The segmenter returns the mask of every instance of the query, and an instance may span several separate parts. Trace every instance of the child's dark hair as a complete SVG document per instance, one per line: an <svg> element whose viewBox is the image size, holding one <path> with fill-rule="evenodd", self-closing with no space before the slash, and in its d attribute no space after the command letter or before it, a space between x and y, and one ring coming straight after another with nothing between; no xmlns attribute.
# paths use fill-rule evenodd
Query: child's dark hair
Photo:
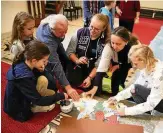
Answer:
<svg viewBox="0 0 163 133"><path fill-rule="evenodd" d="M17 13L15 17L13 22L12 31L11 43L12 45L14 41L20 39L21 39L21 35L23 30L25 30L23 28L29 21L34 20L34 17L31 15L25 12L20 12L18 13Z"/></svg>
<svg viewBox="0 0 163 133"><path fill-rule="evenodd" d="M138 38L137 37L132 35L125 27L120 26L120 27L115 28L113 32L112 33L112 34L117 36L121 38L123 41L128 42L129 45L134 45L138 44Z"/></svg>
<svg viewBox="0 0 163 133"><path fill-rule="evenodd" d="M22 61L26 60L30 60L34 59L39 60L46 56L50 54L50 51L46 44L43 43L39 41L35 40L32 41L31 41L25 46L25 50L22 52L17 54L15 57L13 61L13 65L17 64Z"/></svg>

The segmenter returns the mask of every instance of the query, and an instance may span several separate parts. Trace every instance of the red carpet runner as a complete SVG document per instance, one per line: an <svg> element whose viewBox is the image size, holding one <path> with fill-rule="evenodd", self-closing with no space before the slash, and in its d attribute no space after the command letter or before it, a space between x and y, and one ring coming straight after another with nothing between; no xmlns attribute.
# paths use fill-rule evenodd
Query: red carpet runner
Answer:
<svg viewBox="0 0 163 133"><path fill-rule="evenodd" d="M3 62L1 62L1 95L1 120L2 118L1 125L1 132L4 133L37 133L47 125L60 111L60 110L59 106L56 106L55 109L49 112L45 113L39 113L35 114L33 118L30 120L26 122L22 123L15 121L9 117L6 113L3 112L3 105L5 89L6 83L7 83L6 78L6 73L10 67L11 66Z"/></svg>
<svg viewBox="0 0 163 133"><path fill-rule="evenodd" d="M134 25L134 28L133 33L136 34L141 42L141 43L149 45L150 44L150 40L151 42L160 30L161 26L163 26L163 20L159 20L144 18L140 18L140 23Z"/></svg>

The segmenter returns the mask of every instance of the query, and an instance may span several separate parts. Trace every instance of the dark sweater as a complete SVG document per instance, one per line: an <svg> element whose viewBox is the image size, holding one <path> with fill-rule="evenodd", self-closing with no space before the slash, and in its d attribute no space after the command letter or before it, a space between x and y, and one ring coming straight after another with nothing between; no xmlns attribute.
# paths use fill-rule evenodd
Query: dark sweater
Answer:
<svg viewBox="0 0 163 133"><path fill-rule="evenodd" d="M120 8L118 9L121 9L122 13L121 16L118 17L122 20L134 20L134 19L136 16L136 12L140 12L140 4L139 0L135 0L137 1L126 1L128 2L122 1L117 1L116 5Z"/></svg>
<svg viewBox="0 0 163 133"><path fill-rule="evenodd" d="M22 122L27 120L32 116L31 107L34 103L34 105L47 106L53 104L58 101L65 98L63 93L56 93L55 95L42 97L38 92L36 89L36 86L37 80L32 70L23 62L19 64L18 64L15 66L10 68L7 74L7 78L8 82L6 86L6 89L4 101L4 112L5 112L14 119Z"/></svg>

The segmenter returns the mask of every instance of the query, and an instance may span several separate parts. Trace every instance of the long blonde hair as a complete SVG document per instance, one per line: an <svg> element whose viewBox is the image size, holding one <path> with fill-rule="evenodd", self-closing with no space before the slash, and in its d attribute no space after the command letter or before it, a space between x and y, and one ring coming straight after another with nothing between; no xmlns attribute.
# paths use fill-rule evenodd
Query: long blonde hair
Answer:
<svg viewBox="0 0 163 133"><path fill-rule="evenodd" d="M97 14L95 14L92 18L96 17L96 18L104 23L104 26L105 30L104 31L104 35L105 43L109 43L108 42L110 43L111 37L111 31L109 23L109 19L106 15L99 13Z"/></svg>
<svg viewBox="0 0 163 133"><path fill-rule="evenodd" d="M147 72L151 72L154 67L155 67L155 62L156 64L157 60L154 56L153 52L152 51L148 46L144 45L136 45L132 46L130 50L128 55L130 59L131 57L132 59L132 56L136 57L137 59L143 61L145 64L146 62L146 68Z"/></svg>
<svg viewBox="0 0 163 133"><path fill-rule="evenodd" d="M11 43L12 45L14 41L20 39L21 41L21 36L22 32L24 29L24 27L29 21L34 20L34 17L31 15L25 12L20 12L18 13L17 13L15 17L13 22L12 31Z"/></svg>

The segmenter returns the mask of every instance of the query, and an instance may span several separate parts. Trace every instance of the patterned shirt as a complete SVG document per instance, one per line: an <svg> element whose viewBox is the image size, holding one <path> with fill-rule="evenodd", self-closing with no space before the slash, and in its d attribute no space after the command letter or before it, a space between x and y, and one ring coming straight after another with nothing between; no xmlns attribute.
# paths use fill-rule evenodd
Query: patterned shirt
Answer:
<svg viewBox="0 0 163 133"><path fill-rule="evenodd" d="M121 92L118 93L115 97L117 101L123 100L128 98L132 96L131 92L129 91L134 88L135 84L139 84L143 86L151 89L151 91L148 97L147 98L146 102L139 104L135 105L137 106L129 107L125 108L125 115L136 115L144 113L148 111L150 111L154 109L159 103L163 98L163 62L159 61L157 62L156 63L156 67L155 65L154 71L153 71L149 74L147 74L145 69L141 70L140 73L139 77L137 79L134 84L133 84Z"/></svg>

